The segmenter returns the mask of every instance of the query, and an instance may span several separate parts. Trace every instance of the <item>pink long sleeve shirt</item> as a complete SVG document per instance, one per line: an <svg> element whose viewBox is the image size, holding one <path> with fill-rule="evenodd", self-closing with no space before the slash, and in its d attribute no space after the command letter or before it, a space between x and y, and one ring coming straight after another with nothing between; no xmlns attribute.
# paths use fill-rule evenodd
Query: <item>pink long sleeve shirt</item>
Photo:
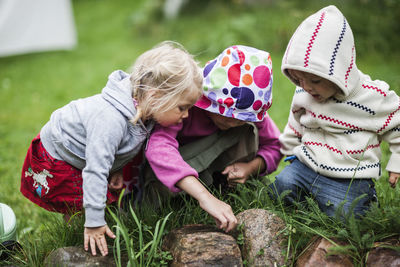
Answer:
<svg viewBox="0 0 400 267"><path fill-rule="evenodd" d="M179 146L186 144L212 134L219 130L210 118L209 112L193 106L189 111L189 116L180 124L167 127L156 125L153 132L150 137L146 152L146 156L154 172L160 181L173 192L177 192L182 191L174 185L182 179L188 176L198 177L197 171L184 161L178 150ZM266 116L262 122L256 122L255 124L258 129L259 137L259 148L257 155L264 159L266 166L266 171L263 175L275 171L281 158L279 138L280 132L278 128L270 117Z"/></svg>

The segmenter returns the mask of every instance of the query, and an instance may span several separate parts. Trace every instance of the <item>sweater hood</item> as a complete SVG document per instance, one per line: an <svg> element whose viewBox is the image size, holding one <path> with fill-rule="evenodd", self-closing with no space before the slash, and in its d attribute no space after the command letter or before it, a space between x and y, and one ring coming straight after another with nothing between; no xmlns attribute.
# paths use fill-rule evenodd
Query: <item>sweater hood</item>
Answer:
<svg viewBox="0 0 400 267"><path fill-rule="evenodd" d="M136 109L134 106L132 95L132 89L130 79L130 75L120 70L118 70L113 72L109 75L107 84L103 89L101 94L104 99L110 103L124 116L129 120L129 119L133 118L136 113Z"/></svg>
<svg viewBox="0 0 400 267"><path fill-rule="evenodd" d="M342 90L342 94L336 97L346 97L354 93L360 80L360 73L357 68L356 63L356 54L353 34L349 24L344 16L335 6L331 5L322 9L305 19L299 26L290 40L283 58L281 68L283 73L294 82L288 73L287 69L292 69L310 73L326 79L334 83Z"/></svg>

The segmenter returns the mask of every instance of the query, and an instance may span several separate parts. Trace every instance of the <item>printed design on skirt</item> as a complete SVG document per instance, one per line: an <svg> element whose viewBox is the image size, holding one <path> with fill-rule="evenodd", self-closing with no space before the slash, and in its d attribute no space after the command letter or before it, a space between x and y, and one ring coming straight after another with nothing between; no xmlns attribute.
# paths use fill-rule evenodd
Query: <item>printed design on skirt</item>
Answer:
<svg viewBox="0 0 400 267"><path fill-rule="evenodd" d="M52 178L53 178L53 175L49 173L49 171L45 169L43 169L43 171L39 173L34 173L30 166L28 169L28 171L25 171L25 177L27 177L32 176L32 177L34 181L33 185L36 189L36 193L40 196L38 197L42 197L42 188L45 188L46 190L47 191L43 194L47 194L49 191L48 183L47 181L47 177Z"/></svg>

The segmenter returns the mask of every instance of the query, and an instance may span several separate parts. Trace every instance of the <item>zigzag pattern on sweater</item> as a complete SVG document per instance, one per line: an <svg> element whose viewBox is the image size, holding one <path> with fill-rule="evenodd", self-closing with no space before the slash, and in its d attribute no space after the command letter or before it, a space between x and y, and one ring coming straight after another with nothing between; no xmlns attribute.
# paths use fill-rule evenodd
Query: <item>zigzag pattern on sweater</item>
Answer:
<svg viewBox="0 0 400 267"><path fill-rule="evenodd" d="M361 131L363 130L347 130L342 133L347 134L351 134L356 133Z"/></svg>
<svg viewBox="0 0 400 267"><path fill-rule="evenodd" d="M304 154L307 158L311 160L314 165L318 167L318 165L316 161L315 161L307 151L304 145L303 144L302 149Z"/></svg>
<svg viewBox="0 0 400 267"><path fill-rule="evenodd" d="M336 58L337 53L343 39L346 29L346 24L347 26L346 20L343 16L343 27L336 44L335 48L334 48L330 62L330 64L329 75L333 75L334 66Z"/></svg>
<svg viewBox="0 0 400 267"><path fill-rule="evenodd" d="M321 168L326 170L338 172L351 172L364 170L378 167L380 170L380 164L378 161L378 163L355 167L342 168L330 166L323 164L320 165Z"/></svg>
<svg viewBox="0 0 400 267"><path fill-rule="evenodd" d="M372 145L374 144L368 145L365 149L353 150L347 150L345 151L349 154L360 154L365 152L366 150L374 148L380 147L380 143L376 144Z"/></svg>
<svg viewBox="0 0 400 267"><path fill-rule="evenodd" d="M362 84L363 89L364 88L373 90L377 92L385 97L386 97L386 93L379 88L378 87L364 84Z"/></svg>
<svg viewBox="0 0 400 267"><path fill-rule="evenodd" d="M317 114L310 110L306 109L306 112L310 114L312 117L317 118L324 120L326 120L336 124L344 126L350 128L354 130L358 130L359 131L364 130L364 129L352 124L348 123L344 121L333 118L322 114L317 115ZM302 108L296 110L292 110L293 115L294 114L304 109Z"/></svg>
<svg viewBox="0 0 400 267"><path fill-rule="evenodd" d="M316 116L317 118L316 113L315 113L310 110L308 110L306 111L310 113L312 117L316 118Z"/></svg>
<svg viewBox="0 0 400 267"><path fill-rule="evenodd" d="M310 53L316 37L321 27L322 23L324 20L325 16L325 12L323 12L316 27L308 44L308 46L305 54L304 63L304 67L307 67L308 65Z"/></svg>
<svg viewBox="0 0 400 267"><path fill-rule="evenodd" d="M329 150L339 154L342 155L342 152L338 149L328 145L329 144L324 144L320 142L307 141L303 143L306 145L313 145L317 146L324 147L328 148Z"/></svg>
<svg viewBox="0 0 400 267"><path fill-rule="evenodd" d="M374 164L363 165L365 166L350 167L346 168L345 168L329 166L324 164L320 164L319 167L326 170L340 172L351 172L364 170L378 167L380 169L381 164L378 162ZM318 167L318 165L317 163L306 150L305 146L302 146L302 150L304 154L314 165Z"/></svg>
<svg viewBox="0 0 400 267"><path fill-rule="evenodd" d="M299 132L289 123L288 122L288 127L294 132L296 136L300 139L302 138L302 135L299 133L301 132Z"/></svg>
<svg viewBox="0 0 400 267"><path fill-rule="evenodd" d="M337 124L350 128L357 130L363 130L363 129L359 127L349 123L336 119L330 117L325 115L320 114L318 117L320 119L326 120L331 122Z"/></svg>
<svg viewBox="0 0 400 267"><path fill-rule="evenodd" d="M371 114L371 115L375 115L376 113L376 112L365 106L361 105L361 104L350 101L347 101L346 104L348 104L352 106L362 110Z"/></svg>
<svg viewBox="0 0 400 267"><path fill-rule="evenodd" d="M353 44L352 53L351 62L346 72L345 77L345 87L347 88L348 77L353 66L354 60L354 53L355 47Z"/></svg>
<svg viewBox="0 0 400 267"><path fill-rule="evenodd" d="M400 110L400 102L399 105L396 110L390 113L384 124L377 132L378 133L385 129L390 123L390 122L392 119L395 113Z"/></svg>
<svg viewBox="0 0 400 267"><path fill-rule="evenodd" d="M333 98L336 103L344 103L352 106L362 110L366 112L371 114L372 115L376 115L376 112L369 108L365 106L355 102L351 101L344 102L335 98Z"/></svg>

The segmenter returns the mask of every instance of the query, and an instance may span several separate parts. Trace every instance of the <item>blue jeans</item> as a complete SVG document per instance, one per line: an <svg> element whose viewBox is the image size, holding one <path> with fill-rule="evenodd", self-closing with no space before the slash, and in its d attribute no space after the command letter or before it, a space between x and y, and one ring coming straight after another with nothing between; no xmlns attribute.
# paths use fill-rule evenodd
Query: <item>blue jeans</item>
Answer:
<svg viewBox="0 0 400 267"><path fill-rule="evenodd" d="M347 214L353 201L362 194L367 194L357 204L353 210L356 215L363 215L369 207L370 202L376 200L376 195L373 179L338 179L326 177L315 172L302 163L296 158L290 165L286 166L280 174L276 176L275 182L271 184L274 193L279 195L286 190L290 190L290 193L285 197L285 201L291 203L305 200L305 196L311 196L318 204L319 208L329 216L334 216L336 210L342 201L346 200L343 209Z"/></svg>

